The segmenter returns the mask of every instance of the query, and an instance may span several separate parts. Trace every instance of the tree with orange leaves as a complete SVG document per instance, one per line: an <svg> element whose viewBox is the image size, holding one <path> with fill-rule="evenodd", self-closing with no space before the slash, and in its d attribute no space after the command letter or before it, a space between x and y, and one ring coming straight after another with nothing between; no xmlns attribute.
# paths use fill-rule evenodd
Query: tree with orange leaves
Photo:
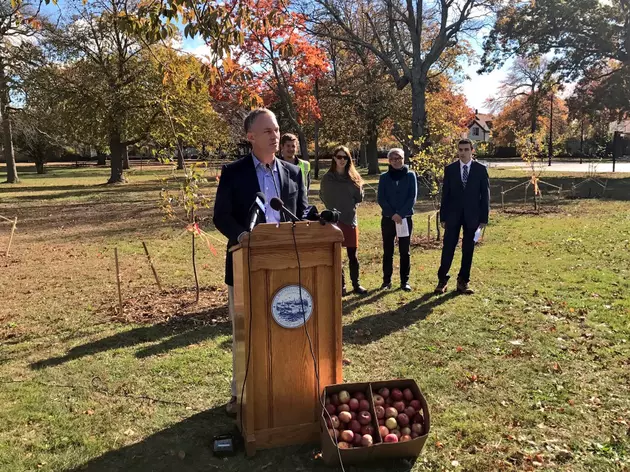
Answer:
<svg viewBox="0 0 630 472"><path fill-rule="evenodd" d="M239 104L263 104L278 111L280 122L285 121L289 128L282 131L293 131L298 135L302 159L308 159L308 148L304 124L311 119L318 119L320 115L318 104L313 93L315 82L325 74L329 67L325 52L317 44L315 40L304 32L304 16L286 9L287 5L276 0L259 0L247 6L251 16L247 29L243 31L244 37L242 45L230 57L223 59L220 68L222 79L213 89L215 98L229 99ZM226 94L226 84L230 93Z"/></svg>

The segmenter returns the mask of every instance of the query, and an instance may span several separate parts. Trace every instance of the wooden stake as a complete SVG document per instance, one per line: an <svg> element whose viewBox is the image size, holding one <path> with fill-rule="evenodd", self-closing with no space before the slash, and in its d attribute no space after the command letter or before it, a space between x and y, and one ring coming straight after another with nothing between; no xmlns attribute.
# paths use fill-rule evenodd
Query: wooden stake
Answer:
<svg viewBox="0 0 630 472"><path fill-rule="evenodd" d="M123 316L123 307L121 289L121 282L119 268L118 253L117 248L114 249L115 253L116 278L118 291L119 305L119 311L121 316Z"/></svg>
<svg viewBox="0 0 630 472"><path fill-rule="evenodd" d="M148 248L145 242L143 240L142 245L143 243L144 250L146 255L152 271L157 285L160 292L163 292L157 272L154 266L148 250Z"/></svg>
<svg viewBox="0 0 630 472"><path fill-rule="evenodd" d="M504 188L505 187L501 186L501 194L502 206L502 210L504 207Z"/></svg>
<svg viewBox="0 0 630 472"><path fill-rule="evenodd" d="M431 239L430 238L431 222L431 214L428 215L427 232L427 240Z"/></svg>
<svg viewBox="0 0 630 472"><path fill-rule="evenodd" d="M6 256L9 256L9 253L13 238L17 223L17 217L14 218L14 219L12 228L10 238L6 252Z"/></svg>

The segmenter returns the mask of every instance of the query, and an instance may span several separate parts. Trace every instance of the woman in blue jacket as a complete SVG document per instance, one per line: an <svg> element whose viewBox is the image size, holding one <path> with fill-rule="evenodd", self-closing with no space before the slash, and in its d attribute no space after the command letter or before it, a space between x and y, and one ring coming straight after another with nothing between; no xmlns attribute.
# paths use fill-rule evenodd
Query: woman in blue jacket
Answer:
<svg viewBox="0 0 630 472"><path fill-rule="evenodd" d="M404 234L404 220L407 225L407 236L398 237L398 242L400 254L400 269L401 289L407 291L413 290L409 284L410 262L410 239L412 231L412 217L417 196L417 179L415 173L409 170L404 163L404 151L399 148L393 148L388 152L389 170L380 176L378 188L378 202L382 210L381 226L383 242L383 280L382 289L388 289L392 286L391 281L393 270L393 260L395 239L398 234Z"/></svg>

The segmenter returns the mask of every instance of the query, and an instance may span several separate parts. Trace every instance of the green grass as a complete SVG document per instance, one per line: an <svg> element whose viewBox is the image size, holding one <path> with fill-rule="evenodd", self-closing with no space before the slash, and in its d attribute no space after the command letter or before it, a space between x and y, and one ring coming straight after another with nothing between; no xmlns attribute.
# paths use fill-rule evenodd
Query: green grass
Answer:
<svg viewBox="0 0 630 472"><path fill-rule="evenodd" d="M412 248L412 293L377 291L381 281L379 213L371 188L359 210L361 281L371 292L364 299L350 294L344 301L344 377L347 382L413 377L427 396L432 416L432 432L416 464L401 461L373 466L371 470L495 470L628 471L630 464L630 227L629 176L609 176L609 199L547 201L542 206L556 209L539 215L501 213L499 191L525 179L524 173L493 170L493 210L484 243L476 249L471 280L478 293L470 297L432 297L440 251ZM179 322L166 322L163 314L142 324L115 320L111 308L117 304L112 248L119 249L125 300L152 294L154 282L140 242L148 242L164 285L171 289L191 286L190 241L179 222L163 222L158 206L160 182L170 171L156 167L131 172L127 186L104 187L108 169L52 167L45 177L23 171L19 186L0 185L0 215L20 218L10 257L0 257L0 285L3 289L0 319L0 471L137 470L297 471L326 469L314 456L318 444L258 452L251 460L241 455L225 461L214 458L209 447L211 436L232 427L222 408L229 394L231 333L222 302L211 298L222 291L224 238L209 227L220 255L215 257L200 244L198 253L204 305ZM424 234L430 203L418 202L415 229ZM567 187L581 177L546 174L544 179ZM9 223L0 223L0 252L8 242ZM506 201L522 209L522 192Z"/></svg>

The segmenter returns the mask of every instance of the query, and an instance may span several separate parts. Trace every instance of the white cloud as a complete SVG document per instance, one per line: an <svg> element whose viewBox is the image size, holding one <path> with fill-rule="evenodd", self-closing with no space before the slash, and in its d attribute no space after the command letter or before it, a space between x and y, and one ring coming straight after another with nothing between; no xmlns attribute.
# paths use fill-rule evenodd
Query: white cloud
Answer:
<svg viewBox="0 0 630 472"><path fill-rule="evenodd" d="M479 75L476 71L479 67L476 63L465 67L465 70L470 80L463 81L461 85L462 90L467 99L469 106L474 109L478 109L480 113L490 112L484 104L485 100L496 95L501 82L505 77L509 68L509 64L488 74Z"/></svg>

